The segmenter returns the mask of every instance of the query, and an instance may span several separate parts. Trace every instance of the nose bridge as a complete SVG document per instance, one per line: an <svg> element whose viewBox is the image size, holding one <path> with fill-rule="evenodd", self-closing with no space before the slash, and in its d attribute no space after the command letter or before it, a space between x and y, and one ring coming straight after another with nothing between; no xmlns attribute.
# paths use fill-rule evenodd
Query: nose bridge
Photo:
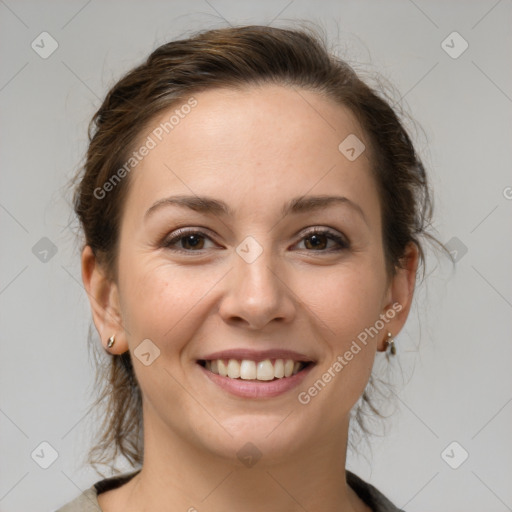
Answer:
<svg viewBox="0 0 512 512"><path fill-rule="evenodd" d="M280 271L281 265L277 260L271 246L271 237L268 233L267 236L248 236L239 245L234 256L234 270L231 274L229 293L224 298L220 311L226 317L236 317L244 319L247 323L254 327L261 328L273 319L277 318L289 320L293 314L293 303L290 293L284 283L285 276Z"/></svg>
<svg viewBox="0 0 512 512"><path fill-rule="evenodd" d="M273 301L275 301L280 289L279 281L276 270L276 263L271 246L270 236L256 238L252 236L248 236L236 249L237 255L235 259L236 263L235 275L238 285L236 288L240 291L241 295L240 299L245 299L249 301L265 301L270 306Z"/></svg>

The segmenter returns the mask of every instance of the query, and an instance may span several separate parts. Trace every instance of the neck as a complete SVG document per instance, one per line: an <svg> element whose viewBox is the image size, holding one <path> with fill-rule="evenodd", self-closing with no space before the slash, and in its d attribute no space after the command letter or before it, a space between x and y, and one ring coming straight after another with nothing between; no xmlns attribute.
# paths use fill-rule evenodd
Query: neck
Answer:
<svg viewBox="0 0 512 512"><path fill-rule="evenodd" d="M144 463L141 471L125 485L126 497L121 510L148 510L200 512L207 510L243 510L249 512L263 510L286 512L303 512L307 510L324 510L349 512L370 510L346 483L345 468L348 431L348 419L340 430L329 436L315 436L308 447L281 457L268 458L264 456L252 465L248 461L245 466L236 456L223 458L191 442L191 438L178 435L162 422L149 417L148 410L144 412ZM245 446L243 441L236 446Z"/></svg>

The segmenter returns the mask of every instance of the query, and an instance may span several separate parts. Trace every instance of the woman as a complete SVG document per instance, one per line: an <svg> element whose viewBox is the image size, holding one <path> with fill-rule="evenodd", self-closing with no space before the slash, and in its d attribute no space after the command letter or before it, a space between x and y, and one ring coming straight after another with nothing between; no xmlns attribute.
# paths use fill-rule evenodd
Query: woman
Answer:
<svg viewBox="0 0 512 512"><path fill-rule="evenodd" d="M139 469L100 481L59 511L99 510L106 512L152 510L399 511L380 491L345 468L350 421L358 407L372 403L367 390L376 353L396 354L394 339L406 322L423 253L421 242L431 211L426 176L406 131L390 105L360 79L346 63L329 54L321 40L308 31L249 26L209 31L161 46L113 87L93 119L94 131L75 193L75 209L85 234L81 272L97 330L111 361L109 405L104 436L91 453L114 448Z"/></svg>

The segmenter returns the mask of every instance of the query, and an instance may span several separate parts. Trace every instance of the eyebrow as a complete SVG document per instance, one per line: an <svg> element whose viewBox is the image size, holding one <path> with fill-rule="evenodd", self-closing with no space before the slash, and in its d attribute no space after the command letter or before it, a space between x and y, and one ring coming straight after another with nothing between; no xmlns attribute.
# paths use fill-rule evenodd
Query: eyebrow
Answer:
<svg viewBox="0 0 512 512"><path fill-rule="evenodd" d="M167 197L157 201L148 209L144 215L145 219L157 210L166 206L172 205L192 210L201 213L211 214L221 216L233 216L233 210L224 201L205 196L193 196L181 195ZM291 214L298 214L317 210L335 205L344 204L350 207L362 217L366 224L368 224L366 217L361 207L355 202L344 196L318 195L314 196L300 196L292 199L284 205L281 211L281 215L285 217Z"/></svg>

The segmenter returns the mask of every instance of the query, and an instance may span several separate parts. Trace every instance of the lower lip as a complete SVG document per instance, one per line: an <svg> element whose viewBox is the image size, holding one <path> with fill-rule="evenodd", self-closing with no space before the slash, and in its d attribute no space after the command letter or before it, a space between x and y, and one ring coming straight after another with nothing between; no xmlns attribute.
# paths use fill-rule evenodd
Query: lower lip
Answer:
<svg viewBox="0 0 512 512"><path fill-rule="evenodd" d="M315 364L309 364L305 369L290 377L285 377L271 381L261 381L251 380L233 379L221 376L210 371L197 363L199 367L211 381L226 391L237 396L247 398L268 398L278 396L298 386L309 373Z"/></svg>

